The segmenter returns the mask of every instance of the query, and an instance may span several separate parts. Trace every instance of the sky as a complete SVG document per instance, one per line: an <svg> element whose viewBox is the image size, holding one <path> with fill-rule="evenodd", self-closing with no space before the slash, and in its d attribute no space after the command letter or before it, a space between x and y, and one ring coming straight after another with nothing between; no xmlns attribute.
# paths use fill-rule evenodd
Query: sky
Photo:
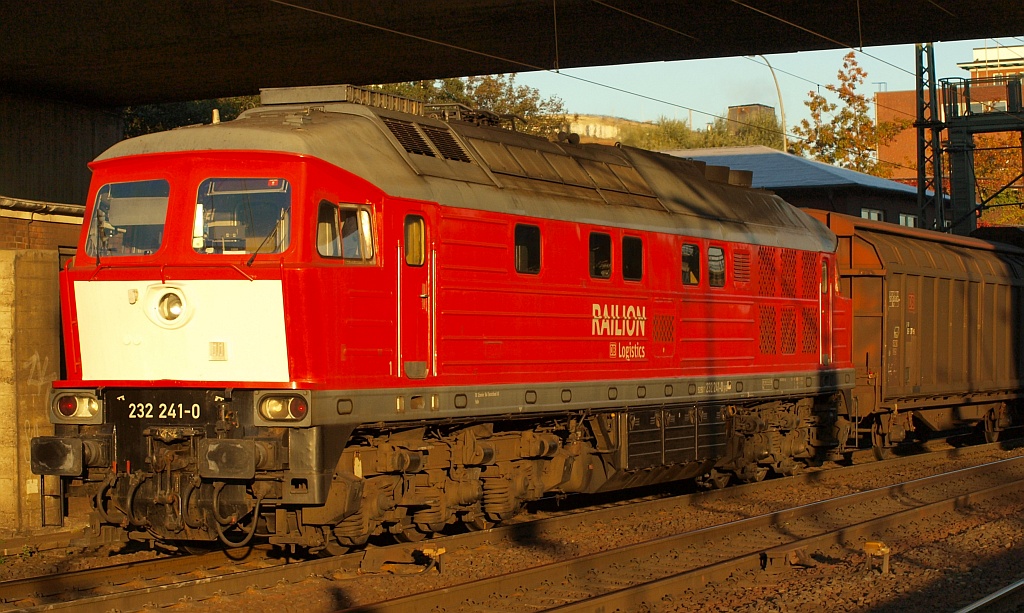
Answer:
<svg viewBox="0 0 1024 613"><path fill-rule="evenodd" d="M718 115L724 116L729 106L758 103L780 109L779 98L771 72L759 56L649 63L518 74L515 82L538 89L542 97L559 96L570 114L605 115L640 121L654 121L662 117L689 121L692 128L702 129ZM786 123L790 129L809 114L805 103L811 90L825 92L824 85L838 83L836 74L842 69L842 59L850 49L770 55L766 56L777 77ZM855 49L858 63L867 73L862 92L912 90L915 86L916 54L914 44ZM936 78L970 76L956 64L972 61L974 48L1024 45L1024 35L1018 37L934 43Z"/></svg>

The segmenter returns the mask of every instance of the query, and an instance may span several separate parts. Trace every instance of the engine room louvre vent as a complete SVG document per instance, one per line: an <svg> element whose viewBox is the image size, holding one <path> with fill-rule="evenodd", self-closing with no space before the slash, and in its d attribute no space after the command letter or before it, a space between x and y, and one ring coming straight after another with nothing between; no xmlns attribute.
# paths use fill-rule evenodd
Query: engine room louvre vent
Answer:
<svg viewBox="0 0 1024 613"><path fill-rule="evenodd" d="M796 338L797 324L796 307L783 307L781 314L781 325L782 329L781 340L781 349L783 354L791 355L796 353L797 342Z"/></svg>
<svg viewBox="0 0 1024 613"><path fill-rule="evenodd" d="M652 320L653 333L652 337L655 342L660 342L669 343L674 342L674 317L671 315L654 314Z"/></svg>
<svg viewBox="0 0 1024 613"><path fill-rule="evenodd" d="M758 312L760 339L759 348L761 355L774 355L776 352L776 341L777 325L776 310L774 306L762 304L758 306Z"/></svg>
<svg viewBox="0 0 1024 613"><path fill-rule="evenodd" d="M759 295L764 296L771 297L776 295L777 279L777 270L775 254L777 250L771 247L761 246L758 249L758 281Z"/></svg>
<svg viewBox="0 0 1024 613"><path fill-rule="evenodd" d="M420 127L443 158L450 160L464 162L471 162L470 158L448 130L432 126L424 125L420 125Z"/></svg>
<svg viewBox="0 0 1024 613"><path fill-rule="evenodd" d="M781 266L782 274L780 278L782 286L782 296L791 298L796 297L796 287L797 253L795 249L783 248L781 252L782 265Z"/></svg>
<svg viewBox="0 0 1024 613"><path fill-rule="evenodd" d="M736 251L733 258L734 270L734 281L737 283L750 283L750 253L745 251Z"/></svg>
<svg viewBox="0 0 1024 613"><path fill-rule="evenodd" d="M818 334L817 309L812 307L801 307L802 333L802 353L809 354L815 354L818 350Z"/></svg>
<svg viewBox="0 0 1024 613"><path fill-rule="evenodd" d="M420 133L415 124L408 122L386 117L381 117L382 120L406 151L411 154L424 155L432 157L438 157Z"/></svg>
<svg viewBox="0 0 1024 613"><path fill-rule="evenodd" d="M812 252L802 252L802 272L801 277L802 281L801 298L808 299L814 299L818 290L817 261L817 254Z"/></svg>

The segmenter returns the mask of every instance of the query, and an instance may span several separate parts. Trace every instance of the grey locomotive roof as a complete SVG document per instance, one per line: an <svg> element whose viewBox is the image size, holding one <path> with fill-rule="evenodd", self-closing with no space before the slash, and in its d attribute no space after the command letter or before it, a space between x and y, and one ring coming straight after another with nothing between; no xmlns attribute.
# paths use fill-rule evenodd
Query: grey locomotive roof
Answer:
<svg viewBox="0 0 1024 613"><path fill-rule="evenodd" d="M824 226L770 192L708 181L702 163L632 148L556 143L521 133L458 122L450 122L347 103L328 103L315 105L267 106L248 111L234 121L179 129L122 141L103 153L98 160L148 153L215 149L281 151L315 156L361 177L393 196L432 201L447 205L530 216L808 250L833 251L836 239Z"/></svg>

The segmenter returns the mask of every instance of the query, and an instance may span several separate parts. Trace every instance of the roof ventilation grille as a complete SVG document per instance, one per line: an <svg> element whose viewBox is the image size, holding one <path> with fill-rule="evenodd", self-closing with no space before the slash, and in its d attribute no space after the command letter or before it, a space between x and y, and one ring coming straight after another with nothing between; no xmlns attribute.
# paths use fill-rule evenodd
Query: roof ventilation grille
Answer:
<svg viewBox="0 0 1024 613"><path fill-rule="evenodd" d="M437 157L435 153L424 139L415 124L387 117L380 118L408 153L433 157Z"/></svg>
<svg viewBox="0 0 1024 613"><path fill-rule="evenodd" d="M466 153L448 130L436 127L421 124L419 127L424 132L443 158L450 160L464 162L472 162Z"/></svg>

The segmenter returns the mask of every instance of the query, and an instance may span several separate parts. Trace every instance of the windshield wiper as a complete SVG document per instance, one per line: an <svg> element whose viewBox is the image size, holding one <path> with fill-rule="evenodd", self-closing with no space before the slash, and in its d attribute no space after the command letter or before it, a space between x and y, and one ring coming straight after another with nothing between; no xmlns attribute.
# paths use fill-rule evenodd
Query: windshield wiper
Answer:
<svg viewBox="0 0 1024 613"><path fill-rule="evenodd" d="M95 259L96 267L99 268L101 255L101 240L103 237L103 223L101 220L101 211L99 203L97 203L94 212L93 222L95 225L95 242L94 246L95 250Z"/></svg>
<svg viewBox="0 0 1024 613"><path fill-rule="evenodd" d="M266 235L256 249L251 255L246 262L246 267L251 267L252 264L256 256L270 239L276 236L282 220L284 219L284 209L282 209L279 216L270 233Z"/></svg>

